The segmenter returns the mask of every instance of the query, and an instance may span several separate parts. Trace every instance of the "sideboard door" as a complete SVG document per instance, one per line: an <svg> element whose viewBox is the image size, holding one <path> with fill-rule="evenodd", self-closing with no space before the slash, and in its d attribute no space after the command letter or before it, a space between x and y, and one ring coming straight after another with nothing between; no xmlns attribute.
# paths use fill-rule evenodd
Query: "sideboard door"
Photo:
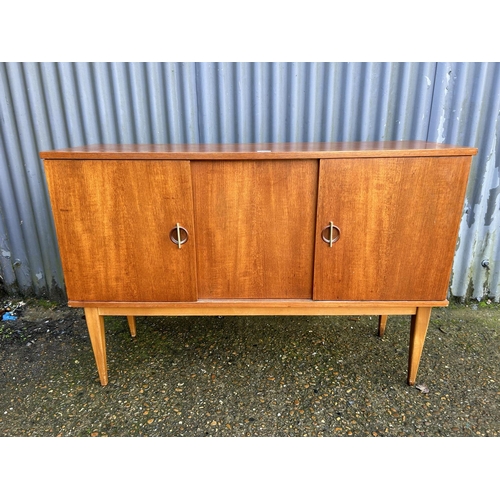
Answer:
<svg viewBox="0 0 500 500"><path fill-rule="evenodd" d="M69 301L192 301L197 299L192 189L189 161L121 160L45 160L45 167Z"/></svg>
<svg viewBox="0 0 500 500"><path fill-rule="evenodd" d="M197 244L197 268L199 297L213 299L312 299L314 243L318 170L318 160L193 161L192 166Z"/></svg>
<svg viewBox="0 0 500 500"><path fill-rule="evenodd" d="M320 160L313 299L318 300L442 300L446 299L471 159L467 157L369 158Z"/></svg>

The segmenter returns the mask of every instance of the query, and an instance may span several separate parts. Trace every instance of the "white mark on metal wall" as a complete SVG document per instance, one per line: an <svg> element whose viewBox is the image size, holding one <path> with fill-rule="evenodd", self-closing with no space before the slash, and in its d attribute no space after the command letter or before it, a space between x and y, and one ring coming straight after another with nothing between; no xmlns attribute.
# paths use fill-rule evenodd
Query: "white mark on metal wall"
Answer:
<svg viewBox="0 0 500 500"><path fill-rule="evenodd" d="M445 126L444 128L445 120L445 111L443 108L439 121L437 133L437 142L442 144L445 140Z"/></svg>
<svg viewBox="0 0 500 500"><path fill-rule="evenodd" d="M441 115L439 119L437 134L437 143L445 143L445 135L446 131L445 127L446 115L446 98L449 91L449 83L451 79L451 71L446 72L446 84L444 90L444 98L445 104L443 107Z"/></svg>

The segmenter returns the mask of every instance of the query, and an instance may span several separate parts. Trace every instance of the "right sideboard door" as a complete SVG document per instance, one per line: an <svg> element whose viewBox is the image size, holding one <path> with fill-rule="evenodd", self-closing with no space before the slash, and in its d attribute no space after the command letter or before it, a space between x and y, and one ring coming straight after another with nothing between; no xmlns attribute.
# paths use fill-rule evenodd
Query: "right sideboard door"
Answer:
<svg viewBox="0 0 500 500"><path fill-rule="evenodd" d="M403 158L367 158L322 160L320 164L315 254L313 299L319 300L442 300L446 298L463 205L471 157L407 157Z"/></svg>

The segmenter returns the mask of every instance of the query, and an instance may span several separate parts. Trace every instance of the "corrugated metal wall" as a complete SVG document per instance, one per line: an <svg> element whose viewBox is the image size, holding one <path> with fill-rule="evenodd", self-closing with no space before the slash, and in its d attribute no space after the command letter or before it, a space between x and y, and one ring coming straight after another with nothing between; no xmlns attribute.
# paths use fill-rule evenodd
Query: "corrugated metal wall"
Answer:
<svg viewBox="0 0 500 500"><path fill-rule="evenodd" d="M39 151L95 143L183 143L396 140L405 139L425 140L479 147L479 153L474 161L452 275L451 295L464 298L491 297L499 301L500 256L499 225L500 190L499 163L500 63L0 63L0 268L4 288L11 294L62 297L64 288L57 246Z"/></svg>

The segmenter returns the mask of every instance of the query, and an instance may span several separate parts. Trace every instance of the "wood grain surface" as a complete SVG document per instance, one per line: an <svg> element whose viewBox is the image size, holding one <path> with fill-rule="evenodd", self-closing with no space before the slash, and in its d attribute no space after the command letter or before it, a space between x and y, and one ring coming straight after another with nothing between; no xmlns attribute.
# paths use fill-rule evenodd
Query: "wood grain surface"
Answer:
<svg viewBox="0 0 500 500"><path fill-rule="evenodd" d="M45 160L45 166L68 296L70 300L192 301L197 298L196 285L195 244L190 166L188 161L154 161ZM177 223L189 230L189 241L180 249L170 240L169 233Z"/></svg>
<svg viewBox="0 0 500 500"><path fill-rule="evenodd" d="M382 141L378 142L323 142L289 143L201 144L104 144L89 145L41 152L40 157L46 159L179 159L183 160L210 159L220 160L267 159L298 159L376 157L407 156L434 156L438 154L443 156L472 155L476 153L478 149L421 141Z"/></svg>
<svg viewBox="0 0 500 500"><path fill-rule="evenodd" d="M195 222L197 237L197 269L199 298L312 298L312 290L315 220L318 164L317 160L282 160L278 161L255 161L235 162L213 161L191 162L194 188Z"/></svg>
<svg viewBox="0 0 500 500"><path fill-rule="evenodd" d="M321 160L320 167L314 286L314 300L440 300L446 298L468 176L470 157L436 157L432 158L404 158L337 160ZM331 221L342 230L339 240L330 247L321 240L320 231Z"/></svg>

